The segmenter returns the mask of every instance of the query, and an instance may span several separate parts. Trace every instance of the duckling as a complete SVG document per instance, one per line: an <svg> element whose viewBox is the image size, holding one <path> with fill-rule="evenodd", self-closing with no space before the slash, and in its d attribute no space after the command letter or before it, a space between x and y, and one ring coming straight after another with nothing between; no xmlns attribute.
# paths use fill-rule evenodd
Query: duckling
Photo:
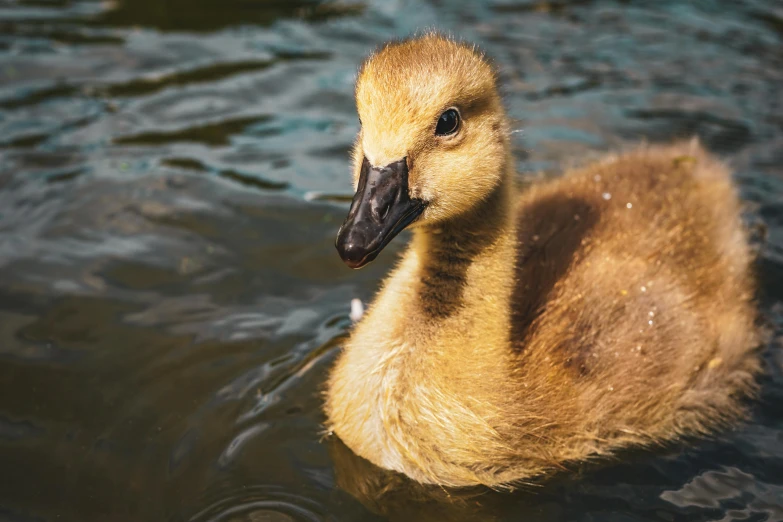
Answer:
<svg viewBox="0 0 783 522"><path fill-rule="evenodd" d="M381 467L400 472L421 483L455 487L479 485L502 488L626 449L708 434L742 418L757 387L759 331L755 325L754 282L749 269L751 257L740 217L740 206L728 169L694 141L663 146L648 145L604 159L516 193L508 123L490 62L475 48L434 33L387 45L368 58L359 71L355 94L361 126L353 151L355 196L335 244L342 259L351 269L367 265L403 228L412 230L412 241L347 340L329 376L325 401L328 428L358 455Z"/></svg>

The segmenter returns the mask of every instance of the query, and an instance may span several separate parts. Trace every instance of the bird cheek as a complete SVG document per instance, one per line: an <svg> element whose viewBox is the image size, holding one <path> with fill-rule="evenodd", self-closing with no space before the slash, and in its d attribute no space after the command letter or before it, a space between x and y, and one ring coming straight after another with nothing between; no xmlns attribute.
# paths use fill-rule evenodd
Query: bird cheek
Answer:
<svg viewBox="0 0 783 522"><path fill-rule="evenodd" d="M425 201L429 201L428 195L428 191L425 183L422 182L421 178L417 177L409 180L409 194L412 199L420 199Z"/></svg>
<svg viewBox="0 0 783 522"><path fill-rule="evenodd" d="M422 199L426 201L425 196L427 192L427 187L429 175L427 170L424 169L422 164L418 162L415 163L408 158L408 180L409 194L411 198L415 198Z"/></svg>

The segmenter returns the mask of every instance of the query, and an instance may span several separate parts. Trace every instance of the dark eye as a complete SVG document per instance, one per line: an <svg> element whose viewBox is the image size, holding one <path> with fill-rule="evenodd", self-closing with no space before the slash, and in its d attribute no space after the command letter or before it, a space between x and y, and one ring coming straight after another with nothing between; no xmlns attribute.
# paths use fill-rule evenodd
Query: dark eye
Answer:
<svg viewBox="0 0 783 522"><path fill-rule="evenodd" d="M460 116L456 109L447 109L440 117L437 123L436 129L435 131L436 135L443 136L449 135L455 133L459 127L460 121Z"/></svg>

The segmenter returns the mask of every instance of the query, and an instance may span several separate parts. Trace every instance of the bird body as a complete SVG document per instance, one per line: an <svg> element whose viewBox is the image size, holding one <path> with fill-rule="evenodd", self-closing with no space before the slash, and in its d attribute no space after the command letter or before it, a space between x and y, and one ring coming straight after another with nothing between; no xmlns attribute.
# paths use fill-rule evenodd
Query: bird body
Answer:
<svg viewBox="0 0 783 522"><path fill-rule="evenodd" d="M745 415L744 398L753 394L759 365L749 250L739 216L740 208L728 170L694 141L665 146L644 146L565 173L560 177L517 192L508 141L508 126L489 63L474 49L435 34L385 47L365 62L357 84L357 102L363 126L354 151L357 195L338 237L338 250L351 267L366 265L405 224L413 230L412 242L353 331L331 373L326 394L328 425L353 451L377 465L404 473L418 482L455 486L485 485L499 487L546 474L598 456L608 456L626 448L708 433Z"/></svg>

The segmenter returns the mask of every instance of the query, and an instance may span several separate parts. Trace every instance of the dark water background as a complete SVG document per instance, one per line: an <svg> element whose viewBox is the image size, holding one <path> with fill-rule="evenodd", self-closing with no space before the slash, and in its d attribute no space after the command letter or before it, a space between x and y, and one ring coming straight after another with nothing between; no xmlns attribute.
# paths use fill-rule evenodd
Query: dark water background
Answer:
<svg viewBox="0 0 783 522"><path fill-rule="evenodd" d="M511 1L109 0L0 0L0 521L354 521L395 520L680 521L783 521L783 383L778 352L766 350L770 371L752 421L736 431L690 448L631 456L615 464L510 495L481 494L444 503L405 484L384 487L385 479L334 442L321 442L319 387L347 329L350 298L369 298L403 240L367 269L353 273L343 266L331 245L349 193L348 150L358 126L351 95L357 65L377 43L435 26L481 44L500 64L509 112L515 120L515 151L521 172L542 171L555 176L562 166L641 139L657 141L696 134L733 164L751 224L768 228L758 264L764 317L777 330L783 320L783 1Z"/></svg>

